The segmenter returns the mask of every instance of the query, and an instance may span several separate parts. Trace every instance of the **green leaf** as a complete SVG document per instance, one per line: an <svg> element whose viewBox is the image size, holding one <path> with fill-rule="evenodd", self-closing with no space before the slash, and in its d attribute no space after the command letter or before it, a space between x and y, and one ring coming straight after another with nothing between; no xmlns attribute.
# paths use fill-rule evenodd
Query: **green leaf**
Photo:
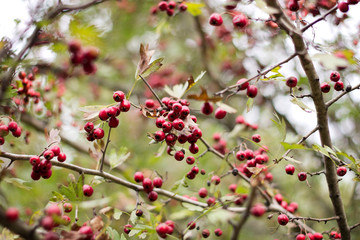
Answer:
<svg viewBox="0 0 360 240"><path fill-rule="evenodd" d="M191 15L196 16L201 15L202 13L202 12L201 8L205 7L205 4L201 3L195 3L185 2L185 3L187 6L188 7L187 10Z"/></svg>
<svg viewBox="0 0 360 240"><path fill-rule="evenodd" d="M67 52L68 48L67 49L67 45L62 42L57 42L53 43L50 47L50 49L54 52L58 54L62 54Z"/></svg>
<svg viewBox="0 0 360 240"><path fill-rule="evenodd" d="M164 59L165 58L160 58L158 59L157 59L150 63L149 66L145 67L147 68L143 70L143 72L138 75L136 80L140 80L141 79L139 75L140 75L144 78L145 78L151 74L151 73L155 72L163 65L162 62Z"/></svg>
<svg viewBox="0 0 360 240"><path fill-rule="evenodd" d="M297 98L292 98L291 101L292 103L297 105L303 110L305 110L303 111L310 113L315 111L313 109L309 107L300 100Z"/></svg>
<svg viewBox="0 0 360 240"><path fill-rule="evenodd" d="M250 112L252 110L254 99L252 98L248 98L246 105L247 108L247 112Z"/></svg>
<svg viewBox="0 0 360 240"><path fill-rule="evenodd" d="M286 124L284 119L280 119L277 115L276 113L275 116L276 117L278 121L277 121L273 119L271 119L274 123L278 130L280 134L280 140L283 142L285 140L286 136Z"/></svg>
<svg viewBox="0 0 360 240"><path fill-rule="evenodd" d="M5 93L5 97L3 98L8 99L9 99L14 97L18 95L17 89L12 87L13 86L8 86L8 87Z"/></svg>
<svg viewBox="0 0 360 240"><path fill-rule="evenodd" d="M303 163L299 161L294 159L294 158L286 156L283 158L290 162L292 162L297 164L301 164Z"/></svg>
<svg viewBox="0 0 360 240"><path fill-rule="evenodd" d="M120 240L127 240L123 233L122 232Z"/></svg>
<svg viewBox="0 0 360 240"><path fill-rule="evenodd" d="M329 147L325 145L324 148L325 150L335 156L336 156L336 154L334 150Z"/></svg>
<svg viewBox="0 0 360 240"><path fill-rule="evenodd" d="M115 240L121 240L119 233L114 229L109 226L108 226L106 230L106 233L109 235L110 239Z"/></svg>
<svg viewBox="0 0 360 240"><path fill-rule="evenodd" d="M330 157L330 156L327 150L324 148L316 144L313 144L312 147L314 150L328 157Z"/></svg>
<svg viewBox="0 0 360 240"><path fill-rule="evenodd" d="M28 191L32 189L31 187L25 185L26 182L27 184L27 181L17 178L5 178L4 181L17 187L21 189L27 190Z"/></svg>
<svg viewBox="0 0 360 240"><path fill-rule="evenodd" d="M77 196L80 201L82 200L84 195L83 194L83 190L82 190L84 183L84 174L81 174L79 177L74 190L75 190L75 192Z"/></svg>
<svg viewBox="0 0 360 240"><path fill-rule="evenodd" d="M54 191L52 191L53 197L57 200L55 201L60 201L64 200L64 199L63 195L58 192Z"/></svg>
<svg viewBox="0 0 360 240"><path fill-rule="evenodd" d="M118 151L117 153L115 149L112 149L109 156L110 169L113 169L119 166L124 162L130 157L130 151L129 153L127 147L121 147Z"/></svg>
<svg viewBox="0 0 360 240"><path fill-rule="evenodd" d="M348 61L342 58L337 57L332 54L318 53L313 56L312 59L319 61L322 66L326 69L330 70L337 69L337 67L346 66L348 65Z"/></svg>
<svg viewBox="0 0 360 240"><path fill-rule="evenodd" d="M76 194L74 190L67 187L63 185L60 185L59 188L60 193L64 195L65 197L71 201L77 201L77 199Z"/></svg>
<svg viewBox="0 0 360 240"><path fill-rule="evenodd" d="M84 42L84 45L101 46L100 33L98 30L94 25L84 25L75 19L70 22L69 27L70 34L76 39L80 39L83 44Z"/></svg>
<svg viewBox="0 0 360 240"><path fill-rule="evenodd" d="M114 215L113 216L115 220L119 220L121 216L123 213L122 211L118 209L114 209Z"/></svg>
<svg viewBox="0 0 360 240"><path fill-rule="evenodd" d="M130 215L130 221L134 224L136 224L137 220L139 219L136 214L136 210L133 210Z"/></svg>
<svg viewBox="0 0 360 240"><path fill-rule="evenodd" d="M348 159L353 163L356 164L357 162L355 158L351 155L348 155L347 153L339 151L337 151L336 154L342 156L346 157Z"/></svg>
<svg viewBox="0 0 360 240"><path fill-rule="evenodd" d="M202 207L196 206L192 204L184 202L182 204L183 208L184 207L191 211L197 211L202 212L204 209Z"/></svg>
<svg viewBox="0 0 360 240"><path fill-rule="evenodd" d="M290 144L285 142L281 142L281 143L285 150L293 149L306 150L311 150L310 148L303 146L305 145L299 144Z"/></svg>

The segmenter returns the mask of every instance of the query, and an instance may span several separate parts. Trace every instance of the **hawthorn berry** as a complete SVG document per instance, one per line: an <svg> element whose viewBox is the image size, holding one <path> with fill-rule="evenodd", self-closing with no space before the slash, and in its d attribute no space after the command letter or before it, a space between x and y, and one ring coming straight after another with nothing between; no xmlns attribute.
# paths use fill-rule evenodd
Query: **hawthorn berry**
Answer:
<svg viewBox="0 0 360 240"><path fill-rule="evenodd" d="M287 224L289 220L288 216L284 214L281 214L279 215L277 220L280 225L285 225Z"/></svg>
<svg viewBox="0 0 360 240"><path fill-rule="evenodd" d="M93 232L90 226L83 226L77 231L80 233L86 235L86 236L85 240L91 240L93 235Z"/></svg>
<svg viewBox="0 0 360 240"><path fill-rule="evenodd" d="M93 189L90 185L85 184L84 186L83 184L83 188L82 186L84 196L89 197L91 197L93 193L94 190Z"/></svg>
<svg viewBox="0 0 360 240"><path fill-rule="evenodd" d="M209 21L210 25L217 26L218 26L222 25L223 21L221 14L217 13L212 13L209 19Z"/></svg>
<svg viewBox="0 0 360 240"><path fill-rule="evenodd" d="M244 151L245 159L250 160L253 158L254 158L254 153L251 149L247 149Z"/></svg>
<svg viewBox="0 0 360 240"><path fill-rule="evenodd" d="M115 107L108 107L110 108L106 108L106 112L109 118L114 117L115 117L115 116L117 113L117 108Z"/></svg>
<svg viewBox="0 0 360 240"><path fill-rule="evenodd" d="M299 181L305 181L307 178L307 174L304 172L300 172L299 174L298 172L298 177Z"/></svg>
<svg viewBox="0 0 360 240"><path fill-rule="evenodd" d="M283 200L283 196L280 194L276 194L274 197L276 201L277 201L280 205Z"/></svg>
<svg viewBox="0 0 360 240"><path fill-rule="evenodd" d="M294 12L298 11L300 7L298 1L296 0L290 0L288 3L288 9Z"/></svg>
<svg viewBox="0 0 360 240"><path fill-rule="evenodd" d="M341 81L337 81L334 85L334 89L337 91L342 91L344 88L344 83Z"/></svg>
<svg viewBox="0 0 360 240"><path fill-rule="evenodd" d="M340 80L340 73L336 71L332 71L334 72L331 72L330 76L330 80L334 82L336 82Z"/></svg>
<svg viewBox="0 0 360 240"><path fill-rule="evenodd" d="M137 215L135 216L141 217L143 215L143 211L141 209L137 209L135 214Z"/></svg>
<svg viewBox="0 0 360 240"><path fill-rule="evenodd" d="M285 169L286 173L290 175L294 175L293 174L295 170L295 167L292 165L290 164L286 166Z"/></svg>
<svg viewBox="0 0 360 240"><path fill-rule="evenodd" d="M20 127L16 127L18 128L14 131L12 133L13 136L18 138L19 137L21 136L22 130Z"/></svg>
<svg viewBox="0 0 360 240"><path fill-rule="evenodd" d="M5 213L6 219L11 222L12 222L16 221L19 217L19 210L17 208L13 207L9 207L6 211Z"/></svg>
<svg viewBox="0 0 360 240"><path fill-rule="evenodd" d="M211 103L207 102L206 102L202 105L201 110L201 112L206 115L210 115L213 111L213 107Z"/></svg>
<svg viewBox="0 0 360 240"><path fill-rule="evenodd" d="M182 144L186 143L188 139L186 135L182 134L181 133L178 137L178 139L177 139L180 144Z"/></svg>
<svg viewBox="0 0 360 240"><path fill-rule="evenodd" d="M170 230L169 228L172 228L170 227L166 224L165 223L161 223L156 227L156 231L159 236L163 238L166 238L166 236Z"/></svg>
<svg viewBox="0 0 360 240"><path fill-rule="evenodd" d="M190 117L193 122L196 123L197 123L197 119L196 116L192 115Z"/></svg>
<svg viewBox="0 0 360 240"><path fill-rule="evenodd" d="M257 143L259 143L261 140L261 136L258 134L256 134L252 136L252 140Z"/></svg>
<svg viewBox="0 0 360 240"><path fill-rule="evenodd" d="M246 25L247 27L248 21L247 17L243 14L238 14L234 16L232 20L233 24L235 27L244 28Z"/></svg>
<svg viewBox="0 0 360 240"><path fill-rule="evenodd" d="M151 179L149 178L145 178L142 183L144 190L144 191L148 193L152 191L154 186L153 187L153 183Z"/></svg>
<svg viewBox="0 0 360 240"><path fill-rule="evenodd" d="M31 175L31 178L35 181L39 180L41 176L42 175L38 172L32 171L30 177Z"/></svg>
<svg viewBox="0 0 360 240"><path fill-rule="evenodd" d="M156 141L163 141L165 138L165 133L162 131L157 131L156 133L155 131L154 137Z"/></svg>
<svg viewBox="0 0 360 240"><path fill-rule="evenodd" d="M198 192L198 194L201 198L205 198L207 196L208 192L206 188L200 188Z"/></svg>
<svg viewBox="0 0 360 240"><path fill-rule="evenodd" d="M163 183L162 179L159 177L155 177L153 180L153 186L157 188L161 188L161 187Z"/></svg>
<svg viewBox="0 0 360 240"><path fill-rule="evenodd" d="M323 92L324 93L328 93L330 91L331 87L328 83L325 82L320 85L322 93Z"/></svg>
<svg viewBox="0 0 360 240"><path fill-rule="evenodd" d="M274 181L273 180L273 175L271 173L267 173L265 176L265 180L269 181L270 182Z"/></svg>
<svg viewBox="0 0 360 240"><path fill-rule="evenodd" d="M36 156L32 156L29 161L31 165L36 166L34 165L38 165L40 162L40 157Z"/></svg>
<svg viewBox="0 0 360 240"><path fill-rule="evenodd" d="M222 231L222 230L218 228L214 230L215 235L219 237L221 236L223 232Z"/></svg>
<svg viewBox="0 0 360 240"><path fill-rule="evenodd" d="M180 113L182 109L182 105L179 103L174 103L172 106L172 110L177 113Z"/></svg>
<svg viewBox="0 0 360 240"><path fill-rule="evenodd" d="M266 160L265 155L259 155L255 156L255 162L258 164L262 164L266 162Z"/></svg>
<svg viewBox="0 0 360 240"><path fill-rule="evenodd" d="M293 76L289 77L286 81L286 85L291 88L297 87L296 86L298 81L296 77Z"/></svg>
<svg viewBox="0 0 360 240"><path fill-rule="evenodd" d="M340 176L344 176L347 172L347 171L346 167L341 167L343 166L337 168L337 175Z"/></svg>
<svg viewBox="0 0 360 240"><path fill-rule="evenodd" d="M158 7L160 11L166 11L168 8L168 3L166 1L162 1L158 3Z"/></svg>
<svg viewBox="0 0 360 240"><path fill-rule="evenodd" d="M179 6L180 11L182 11L182 12L186 11L188 7L187 6L185 3L181 3Z"/></svg>
<svg viewBox="0 0 360 240"><path fill-rule="evenodd" d="M64 153L60 153L57 158L58 161L60 162L64 162L66 159L66 154Z"/></svg>
<svg viewBox="0 0 360 240"><path fill-rule="evenodd" d="M9 133L9 127L8 126L3 124L4 125L0 125L0 136L5 137L3 136L7 136Z"/></svg>
<svg viewBox="0 0 360 240"><path fill-rule="evenodd" d="M341 12L346 13L349 9L349 4L347 2L343 1L344 2L339 2L338 4L338 8Z"/></svg>
<svg viewBox="0 0 360 240"><path fill-rule="evenodd" d="M49 179L50 178L52 174L52 170L50 169L46 170L48 171L43 171L40 173L42 178L45 179Z"/></svg>
<svg viewBox="0 0 360 240"><path fill-rule="evenodd" d="M76 39L74 39L68 42L68 48L71 53L76 53L80 51L81 49L81 41ZM25 72L21 72L25 74L26 77L26 73Z"/></svg>
<svg viewBox="0 0 360 240"><path fill-rule="evenodd" d="M63 204L64 210L67 214L68 213L72 211L72 204L70 203L65 203Z"/></svg>
<svg viewBox="0 0 360 240"><path fill-rule="evenodd" d="M251 98L255 98L257 94L258 90L256 86L254 85L249 85L247 89L247 96Z"/></svg>
<svg viewBox="0 0 360 240"><path fill-rule="evenodd" d="M220 108L217 108L215 112L215 118L219 119L223 119L226 115L228 113L224 110Z"/></svg>
<svg viewBox="0 0 360 240"><path fill-rule="evenodd" d="M192 134L196 139L200 139L202 136L202 131L199 129L201 128L195 127L192 132Z"/></svg>
<svg viewBox="0 0 360 240"><path fill-rule="evenodd" d="M240 161L242 161L246 159L245 152L243 151L238 151L236 154L236 158Z"/></svg>
<svg viewBox="0 0 360 240"><path fill-rule="evenodd" d="M142 172L135 172L134 176L134 180L139 183L140 181L141 183L144 179L144 176Z"/></svg>
<svg viewBox="0 0 360 240"><path fill-rule="evenodd" d="M207 229L203 229L202 233L202 237L204 238L208 238L210 235L210 231Z"/></svg>
<svg viewBox="0 0 360 240"><path fill-rule="evenodd" d="M214 175L213 177L212 175L211 182L212 182L216 185L218 185L219 184L221 180L219 176Z"/></svg>
<svg viewBox="0 0 360 240"><path fill-rule="evenodd" d="M172 124L172 125L174 128L175 129L179 131L183 130L185 126L185 125L183 121L184 120L179 119L175 119Z"/></svg>
<svg viewBox="0 0 360 240"><path fill-rule="evenodd" d="M296 236L296 240L305 240L306 238L307 237L303 234L299 234Z"/></svg>
<svg viewBox="0 0 360 240"><path fill-rule="evenodd" d="M131 105L129 101L125 99L120 103L120 104L119 108L121 112L128 112L130 109Z"/></svg>
<svg viewBox="0 0 360 240"><path fill-rule="evenodd" d="M148 199L153 202L154 201L156 201L158 197L158 196L157 192L153 191L152 191L148 193Z"/></svg>
<svg viewBox="0 0 360 240"><path fill-rule="evenodd" d="M248 88L249 84L250 83L246 81L249 79L241 78L243 79L238 80L236 84L240 86L238 88L239 92L240 90L244 90Z"/></svg>
<svg viewBox="0 0 360 240"><path fill-rule="evenodd" d="M199 149L199 147L194 143L192 143L189 147L189 151L193 154L194 154L198 153Z"/></svg>
<svg viewBox="0 0 360 240"><path fill-rule="evenodd" d="M322 240L323 239L323 235L320 233L316 232L313 234L314 240Z"/></svg>
<svg viewBox="0 0 360 240"><path fill-rule="evenodd" d="M209 197L207 200L207 204L209 207L214 205L216 201L215 197Z"/></svg>
<svg viewBox="0 0 360 240"><path fill-rule="evenodd" d="M184 159L184 155L183 151L176 151L174 155L174 158L178 161L182 161Z"/></svg>
<svg viewBox="0 0 360 240"><path fill-rule="evenodd" d="M189 171L186 176L187 178L191 180L195 178L196 177L196 173L195 175L192 171Z"/></svg>
<svg viewBox="0 0 360 240"><path fill-rule="evenodd" d="M125 224L127 225L124 225L123 231L127 234L129 234L131 230L130 228L134 227L130 224Z"/></svg>
<svg viewBox="0 0 360 240"><path fill-rule="evenodd" d="M101 109L99 112L98 117L99 115L100 120L105 121L109 118L109 115L107 113L107 109Z"/></svg>
<svg viewBox="0 0 360 240"><path fill-rule="evenodd" d="M254 216L259 217L263 215L266 211L266 210L265 206L259 203L255 204L250 210L251 214Z"/></svg>
<svg viewBox="0 0 360 240"><path fill-rule="evenodd" d="M167 145L172 146L175 144L177 140L177 136L174 134L172 133L170 133L166 135L165 138L165 142L166 140Z"/></svg>
<svg viewBox="0 0 360 240"><path fill-rule="evenodd" d="M190 113L190 109L186 106L182 106L182 108L180 112L180 118L185 119Z"/></svg>
<svg viewBox="0 0 360 240"><path fill-rule="evenodd" d="M115 117L111 117L108 124L110 128L116 128L119 124L119 120Z"/></svg>
<svg viewBox="0 0 360 240"><path fill-rule="evenodd" d="M46 215L51 216L55 215L60 216L61 216L61 211L58 205L56 204L51 204L51 205L47 207L45 211Z"/></svg>
<svg viewBox="0 0 360 240"><path fill-rule="evenodd" d="M186 159L186 163L190 165L194 164L195 162L195 158L192 156L188 156Z"/></svg>
<svg viewBox="0 0 360 240"><path fill-rule="evenodd" d="M102 139L104 136L104 130L102 128L98 128L93 131L93 132L95 139Z"/></svg>
<svg viewBox="0 0 360 240"><path fill-rule="evenodd" d="M42 218L41 223L40 223L43 228L48 231L50 231L54 228L55 224L53 218L50 216L44 216L46 217Z"/></svg>
<svg viewBox="0 0 360 240"><path fill-rule="evenodd" d="M196 223L194 221L190 221L187 225L187 226L189 229L190 230L194 229L196 227Z"/></svg>

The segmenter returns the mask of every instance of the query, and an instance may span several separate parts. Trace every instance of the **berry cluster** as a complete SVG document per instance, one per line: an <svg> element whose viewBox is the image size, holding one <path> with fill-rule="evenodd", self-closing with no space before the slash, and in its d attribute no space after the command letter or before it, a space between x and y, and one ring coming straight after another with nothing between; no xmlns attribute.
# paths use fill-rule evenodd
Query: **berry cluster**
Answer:
<svg viewBox="0 0 360 240"><path fill-rule="evenodd" d="M232 21L234 28L238 28L242 29L249 25L249 21L247 17L243 13L239 12L232 11L228 11L229 15L233 16L232 17ZM209 24L217 27L222 25L223 23L223 19L220 13L212 13L209 19Z"/></svg>
<svg viewBox="0 0 360 240"><path fill-rule="evenodd" d="M256 130L258 129L258 125L254 124L252 124L246 121L243 116L239 115L236 119L236 124L243 124L247 127L251 128L252 130Z"/></svg>
<svg viewBox="0 0 360 240"><path fill-rule="evenodd" d="M37 70L37 68L34 68L32 72L33 73L25 74L27 73L23 71L19 72L18 77L19 77L21 81L22 87L17 88L17 91L18 95L24 95L24 97L22 100L23 104L25 105L29 103L30 98L32 98L34 99L34 103L38 103L40 100L40 92L35 91L33 87L33 82L35 79L35 73ZM16 88L16 86L12 84L13 88ZM16 100L19 101L20 99Z"/></svg>
<svg viewBox="0 0 360 240"><path fill-rule="evenodd" d="M177 12L184 12L186 11L188 7L187 6L184 2L179 4L176 4L178 3L174 1L170 1L164 0L166 1L160 1L157 6L153 6L151 9L151 13L155 15L156 13L157 15L158 10L164 12L166 12L168 16L172 17L175 13L176 8L178 8L179 11Z"/></svg>
<svg viewBox="0 0 360 240"><path fill-rule="evenodd" d="M286 210L291 213L295 213L296 212L298 208L298 204L295 202L288 203L286 200L284 200L282 195L278 193L278 194L275 195L274 198L277 202L282 207Z"/></svg>
<svg viewBox="0 0 360 240"><path fill-rule="evenodd" d="M144 176L142 172L137 172L134 174L134 178L135 182L139 183L142 182L143 188L143 189L148 195L148 199L152 202L157 200L158 196L157 192L153 191L154 187L159 188L161 188L163 183L163 181L160 177L156 177L152 180L149 178L144 178Z"/></svg>
<svg viewBox="0 0 360 240"><path fill-rule="evenodd" d="M225 139L223 139L219 133L215 133L213 136L213 140L216 142L213 144L213 148L219 152L223 154L226 154L224 153L228 152L227 145L227 143Z"/></svg>
<svg viewBox="0 0 360 240"><path fill-rule="evenodd" d="M238 90L238 91L247 90L246 95L251 98L255 98L257 96L258 90L256 86L255 85L251 85L249 84L248 79L242 78L237 81L237 85L239 85Z"/></svg>
<svg viewBox="0 0 360 240"><path fill-rule="evenodd" d="M238 170L243 173L248 177L252 177L253 173L250 169L255 167L258 168L262 169L262 170L265 175L265 179L271 178L272 180L272 176L266 176L270 173L267 173L267 169L263 164L267 163L269 160L269 158L266 152L267 147L264 146L259 149L255 151L252 150L248 148L249 149L241 150L241 148L238 152L237 151L235 157L236 155L237 160L241 161L245 161L246 159L246 163L239 166L238 165Z"/></svg>
<svg viewBox="0 0 360 240"><path fill-rule="evenodd" d="M175 223L173 221L169 220L168 219L165 223L161 223L156 227L156 231L158 235L162 238L166 238L168 233L170 236L173 232L175 227Z"/></svg>
<svg viewBox="0 0 360 240"><path fill-rule="evenodd" d="M21 136L22 130L20 126L14 121L10 121L7 125L0 121L0 145L3 145L5 142L5 137L9 134L9 130L11 132L13 136L18 138L19 137Z"/></svg>
<svg viewBox="0 0 360 240"><path fill-rule="evenodd" d="M204 102L201 108L201 112L206 115L210 115L213 111L214 109L213 105L209 102L205 101L207 102ZM216 109L215 114L215 118L219 119L223 119L226 116L227 112L223 109L219 107L219 108Z"/></svg>
<svg viewBox="0 0 360 240"><path fill-rule="evenodd" d="M98 58L99 54L99 50L95 47L91 46L86 48L87 49L82 49L82 46L80 41L75 39L76 40L71 40L68 44L68 49L71 54L71 63L76 66L81 64L85 73L89 75L89 74L93 74L96 73L97 69L95 63L94 65L94 61Z"/></svg>
<svg viewBox="0 0 360 240"><path fill-rule="evenodd" d="M335 82L334 87L335 90L338 91L343 91L344 89L344 83L339 79L341 78L339 72L335 71L333 71L330 75L330 80L333 82ZM321 91L324 93L328 93L330 91L331 87L327 82L323 82L325 83L322 83L320 87L321 87Z"/></svg>
<svg viewBox="0 0 360 240"><path fill-rule="evenodd" d="M346 0L348 1L339 2L338 4L338 8L341 12L345 13L348 12L349 8L349 5L354 5L358 4L359 0Z"/></svg>
<svg viewBox="0 0 360 240"><path fill-rule="evenodd" d="M128 112L131 106L130 102L129 101L125 99L125 94L121 91L116 91L113 95L113 99L117 104L114 106L108 107L100 110L98 114L99 119L102 121L107 121L110 128L116 128L119 124L119 119L117 119L117 116L119 116L121 112ZM104 130L101 128L94 128L94 124L91 122L87 122L84 127L84 129L87 133L87 140L89 141L93 141L96 139L102 139L104 136Z"/></svg>
<svg viewBox="0 0 360 240"><path fill-rule="evenodd" d="M52 168L51 158L52 160L55 156L59 162L64 162L66 159L66 154L62 152L61 151L59 146L58 145L54 145L49 149L43 152L42 157L43 155L44 159L40 159L41 155L39 156L32 156L29 161L32 166L33 166L31 174L31 178L36 181L40 179L40 177L47 179L51 177L52 173L51 166Z"/></svg>

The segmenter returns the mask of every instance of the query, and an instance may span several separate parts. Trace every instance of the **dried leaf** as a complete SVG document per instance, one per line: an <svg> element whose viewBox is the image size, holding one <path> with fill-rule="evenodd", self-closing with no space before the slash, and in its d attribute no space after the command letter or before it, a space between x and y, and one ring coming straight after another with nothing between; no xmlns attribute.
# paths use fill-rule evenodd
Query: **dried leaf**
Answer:
<svg viewBox="0 0 360 240"><path fill-rule="evenodd" d="M51 129L49 133L45 135L47 144L49 145L50 144L58 144L61 140L61 138L59 134L60 134L60 130L58 129Z"/></svg>
<svg viewBox="0 0 360 240"><path fill-rule="evenodd" d="M200 101L217 102L222 100L222 97L218 96L210 97L208 96L207 91L205 88L201 87L201 93L198 95L189 95L188 98L191 99L197 100Z"/></svg>
<svg viewBox="0 0 360 240"><path fill-rule="evenodd" d="M152 110L154 111L149 111L146 107L142 106L139 107L141 107L141 111L143 115L144 116L148 118L149 118L153 119L158 117L158 113L156 109Z"/></svg>
<svg viewBox="0 0 360 240"><path fill-rule="evenodd" d="M148 67L151 59L155 51L153 50L150 51L149 49L149 45L147 43L145 46L142 44L141 43L139 51L140 57L135 75L135 80L139 80L138 75L145 71Z"/></svg>
<svg viewBox="0 0 360 240"><path fill-rule="evenodd" d="M158 70L163 65L162 62L164 59L165 58L161 58L157 59L152 62L138 75L136 80L140 80L141 79L139 75L141 75L144 79L152 73Z"/></svg>

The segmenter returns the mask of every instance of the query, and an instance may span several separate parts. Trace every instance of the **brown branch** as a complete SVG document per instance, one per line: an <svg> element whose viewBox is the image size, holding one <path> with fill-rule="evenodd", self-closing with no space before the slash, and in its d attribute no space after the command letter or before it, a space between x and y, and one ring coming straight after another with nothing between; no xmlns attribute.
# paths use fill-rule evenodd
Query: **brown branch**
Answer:
<svg viewBox="0 0 360 240"><path fill-rule="evenodd" d="M356 223L358 224L355 224L351 226L350 225L350 230L352 230L358 227L359 225L360 227L360 223Z"/></svg>
<svg viewBox="0 0 360 240"><path fill-rule="evenodd" d="M301 29L301 32L305 32L307 30L315 24L323 20L325 20L326 17L332 13L337 10L338 6L336 4L335 6L326 12L325 14L314 21Z"/></svg>
<svg viewBox="0 0 360 240"><path fill-rule="evenodd" d="M326 107L328 108L333 104L339 100L341 98L347 94L353 91L353 90L360 89L360 84L357 84L357 85L346 91L340 94L334 98L330 100L327 102L326 103Z"/></svg>
<svg viewBox="0 0 360 240"><path fill-rule="evenodd" d="M317 218L309 217L305 217L295 216L297 217L290 218L290 221L298 220L313 221L320 222L324 222L326 224L328 221L337 220L340 218L337 216L326 218Z"/></svg>
<svg viewBox="0 0 360 240"><path fill-rule="evenodd" d="M325 174L325 171L323 170L320 171L312 173L308 172L307 171L307 175L312 176L310 177L317 175Z"/></svg>
<svg viewBox="0 0 360 240"><path fill-rule="evenodd" d="M4 209L0 207L0 224L8 229L12 232L19 235L21 237L28 240L39 240L44 238L36 231L36 227L32 227L28 225L20 219L15 221L10 221L6 218L6 214Z"/></svg>
<svg viewBox="0 0 360 240"><path fill-rule="evenodd" d="M320 86L319 78L307 49L302 35L302 31L295 27L291 21L287 16L278 1L266 0L267 5L277 10L278 12L274 14L280 27L291 37L295 50L298 54L299 59L302 66L308 79L311 91L312 98L317 112L317 122L322 146L332 147L332 142L329 131L328 120L327 107L324 101ZM331 199L335 215L340 217L337 221L343 240L347 240L351 239L350 231L340 193L338 183L338 179L336 173L336 167L332 160L328 156L323 156L325 168L325 172L330 198Z"/></svg>
<svg viewBox="0 0 360 240"><path fill-rule="evenodd" d="M110 142L111 129L113 128L109 127L108 135L105 147L104 148L102 157L100 162L99 169L100 172L103 172L103 168L106 154L107 148Z"/></svg>
<svg viewBox="0 0 360 240"><path fill-rule="evenodd" d="M162 101L161 101L159 97L153 89L145 79L140 75L139 76L143 81L152 93L157 100L161 106L161 107L165 108L166 107Z"/></svg>

